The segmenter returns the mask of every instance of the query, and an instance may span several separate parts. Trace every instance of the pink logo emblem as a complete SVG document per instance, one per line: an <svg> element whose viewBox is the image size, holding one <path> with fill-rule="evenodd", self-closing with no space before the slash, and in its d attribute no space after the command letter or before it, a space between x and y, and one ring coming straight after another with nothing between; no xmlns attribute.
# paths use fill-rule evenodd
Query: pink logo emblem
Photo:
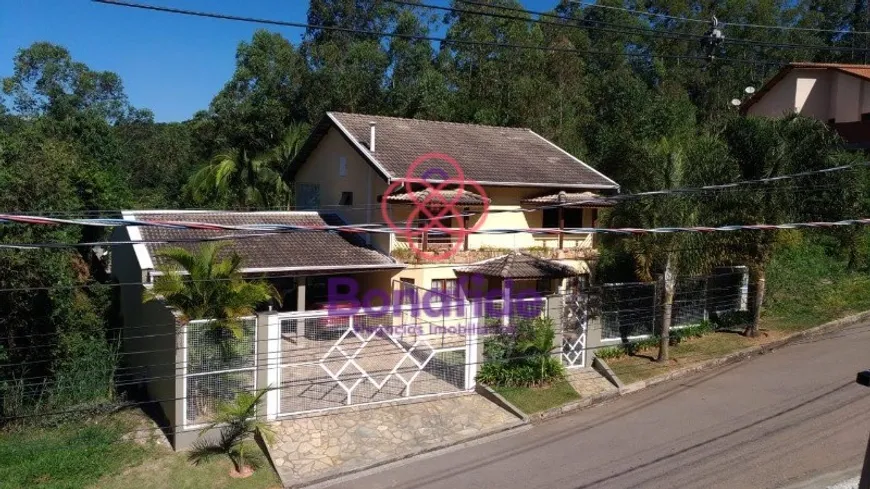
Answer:
<svg viewBox="0 0 870 489"><path fill-rule="evenodd" d="M442 153L428 153L417 158L410 166L404 178L391 184L384 194L381 204L382 216L389 227L405 238L409 247L418 258L424 261L448 260L462 249L466 236L476 231L483 225L489 209L489 201L484 190L477 182L466 179L462 169L454 158ZM395 202L388 197L397 197L411 204L413 208L401 224L394 222L389 203ZM446 235L449 239L450 246L436 251L431 251L421 244L430 237L437 237L440 243ZM481 207L473 216L467 216L463 208L467 206ZM452 178L444 167L451 168L456 175ZM472 227L466 223L477 217ZM417 170L424 170L420 176L416 176Z"/></svg>

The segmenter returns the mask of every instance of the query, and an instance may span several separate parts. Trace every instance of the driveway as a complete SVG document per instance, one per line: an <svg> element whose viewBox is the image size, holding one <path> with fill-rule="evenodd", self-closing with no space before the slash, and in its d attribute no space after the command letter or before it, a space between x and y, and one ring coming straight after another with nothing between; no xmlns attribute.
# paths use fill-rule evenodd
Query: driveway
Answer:
<svg viewBox="0 0 870 489"><path fill-rule="evenodd" d="M870 432L870 389L855 384L855 373L870 366L870 324L860 324L821 337L810 339L744 362L628 395L615 401L544 423L521 434L442 454L334 486L355 489L392 487L414 489L498 488L502 489L567 488L777 488L860 465Z"/></svg>

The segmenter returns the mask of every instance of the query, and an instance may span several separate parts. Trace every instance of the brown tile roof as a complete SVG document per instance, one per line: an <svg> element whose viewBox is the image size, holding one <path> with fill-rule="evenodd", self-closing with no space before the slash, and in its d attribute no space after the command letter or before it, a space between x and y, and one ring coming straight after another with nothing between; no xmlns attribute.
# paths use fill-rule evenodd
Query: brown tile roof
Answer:
<svg viewBox="0 0 870 489"><path fill-rule="evenodd" d="M546 195L522 200L522 204L535 205L553 205L563 203L576 204L576 207L609 207L614 205L613 201L603 198L600 195L590 192L571 193L565 192ZM561 196L564 200L560 199L560 194L564 194Z"/></svg>
<svg viewBox="0 0 870 489"><path fill-rule="evenodd" d="M793 62L784 66L743 104L740 107L740 111L745 114L751 106L758 102L766 93L791 71L795 69L807 69L830 70L839 71L845 73L870 81L870 65L859 65L853 64L831 63Z"/></svg>
<svg viewBox="0 0 870 489"><path fill-rule="evenodd" d="M482 205L491 200L467 190L441 190L437 198L434 196L427 206L432 207L438 207L442 204L453 202L457 205ZM398 192L387 197L387 201L397 203L423 202L430 196L430 190L426 189L409 193L403 192Z"/></svg>
<svg viewBox="0 0 870 489"><path fill-rule="evenodd" d="M612 189L619 188L616 183L529 129L454 123L335 112L329 112L313 130L311 135L290 167L287 177L292 178L330 128L336 127L348 143L386 179L400 179L405 177L411 164L420 156L431 153L443 153L456 160L467 178L488 185ZM443 170L452 178L458 176L448 163L432 161L418 167L413 176L420 179L425 171L433 169ZM375 152L369 152L370 122L375 122L376 131Z"/></svg>
<svg viewBox="0 0 870 489"><path fill-rule="evenodd" d="M577 276L580 272L572 267L558 262L537 257L530 254L518 251L514 251L505 255L461 267L456 268L454 272L510 279L531 279L564 278Z"/></svg>
<svg viewBox="0 0 870 489"><path fill-rule="evenodd" d="M234 251L242 256L245 269L252 274L262 270L312 272L333 270L347 273L360 269L385 268L383 269L404 267L388 256L367 246L360 235L322 231L294 231L228 241L228 251ZM228 225L284 224L300 226L320 226L345 224L337 215L330 213L306 212L247 212L171 211L128 211L123 214L132 219L191 222L204 222ZM143 241L154 240L197 239L232 234L256 234L252 232L174 229L142 226L137 228ZM168 244L144 244L155 266L162 261L154 253ZM174 245L194 250L197 243Z"/></svg>

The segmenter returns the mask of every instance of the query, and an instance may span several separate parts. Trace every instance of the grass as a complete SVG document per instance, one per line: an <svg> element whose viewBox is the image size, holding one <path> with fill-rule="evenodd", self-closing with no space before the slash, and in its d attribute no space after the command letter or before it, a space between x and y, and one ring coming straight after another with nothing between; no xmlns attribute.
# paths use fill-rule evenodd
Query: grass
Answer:
<svg viewBox="0 0 870 489"><path fill-rule="evenodd" d="M32 487L58 489L86 487L105 475L122 470L127 466L141 462L147 457L147 450L134 442L118 442L128 426L124 423L111 420L106 422L69 424L54 428L19 429L0 435L0 488Z"/></svg>
<svg viewBox="0 0 870 489"><path fill-rule="evenodd" d="M774 341L787 335L810 328L834 319L870 309L870 275L865 271L847 270L844 259L837 256L835 249L817 236L812 242L796 236L798 241L778 251L767 270L767 290L759 337L751 338L728 332L711 333L701 338L686 339L670 349L670 362L665 365L656 364L657 348L649 348L632 357L624 357L605 360L617 376L626 384L656 376L671 370L728 354L749 347Z"/></svg>
<svg viewBox="0 0 870 489"><path fill-rule="evenodd" d="M232 465L227 458L195 467L189 462L185 453L176 453L162 446L123 440L123 435L141 427L142 415L128 412L95 420L72 422L49 428L21 428L0 432L0 488L80 489L85 488L151 489L168 488L270 489L280 487L278 477L268 465L258 470L248 479L231 479L228 474Z"/></svg>
<svg viewBox="0 0 870 489"><path fill-rule="evenodd" d="M246 479L232 479L228 474L233 465L227 458L197 466L191 465L185 453L174 453L166 449L160 449L146 462L131 467L103 478L91 487L91 489L130 489L132 480L136 482L132 485L137 489L161 489L166 488L185 489L276 489L280 487L279 479L269 465L256 470L252 476Z"/></svg>
<svg viewBox="0 0 870 489"><path fill-rule="evenodd" d="M495 387L494 390L525 413L530 414L542 411L565 404L572 401L580 399L579 395L566 379L542 388L514 387Z"/></svg>
<svg viewBox="0 0 870 489"><path fill-rule="evenodd" d="M625 356L615 359L605 360L617 376L623 383L628 384L663 374L672 369L683 367L696 363L718 357L756 345L772 341L783 336L783 332L763 329L756 338L749 338L737 333L729 332L719 332L711 333L703 337L684 340L679 344L669 349L670 362L666 364L660 364L655 361L658 353L657 348L651 348L639 352L634 356Z"/></svg>

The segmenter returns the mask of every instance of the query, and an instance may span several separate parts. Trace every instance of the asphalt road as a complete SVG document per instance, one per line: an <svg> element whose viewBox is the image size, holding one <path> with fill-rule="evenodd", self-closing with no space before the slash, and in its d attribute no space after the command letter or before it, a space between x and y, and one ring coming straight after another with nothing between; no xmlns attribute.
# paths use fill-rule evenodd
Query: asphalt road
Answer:
<svg viewBox="0 0 870 489"><path fill-rule="evenodd" d="M860 466L870 430L870 390L855 383L856 372L870 367L870 324L864 324L798 343L744 362L647 389L605 404L537 425L530 430L489 442L409 463L332 487L360 489L382 487L441 489L490 488L506 489L563 488L777 488Z"/></svg>

